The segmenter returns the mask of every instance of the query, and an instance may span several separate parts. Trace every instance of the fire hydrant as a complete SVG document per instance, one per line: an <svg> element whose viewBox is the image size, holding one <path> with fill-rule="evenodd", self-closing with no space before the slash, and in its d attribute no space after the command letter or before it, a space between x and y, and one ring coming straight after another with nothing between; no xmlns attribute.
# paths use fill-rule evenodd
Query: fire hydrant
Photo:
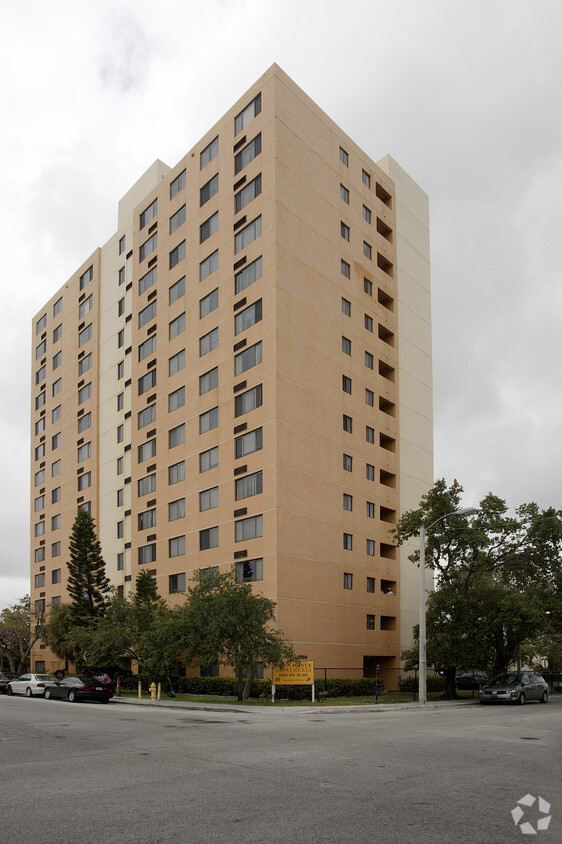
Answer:
<svg viewBox="0 0 562 844"><path fill-rule="evenodd" d="M154 701L157 699L157 687L155 683L156 682L152 682L149 688L149 689L151 696L151 700Z"/></svg>

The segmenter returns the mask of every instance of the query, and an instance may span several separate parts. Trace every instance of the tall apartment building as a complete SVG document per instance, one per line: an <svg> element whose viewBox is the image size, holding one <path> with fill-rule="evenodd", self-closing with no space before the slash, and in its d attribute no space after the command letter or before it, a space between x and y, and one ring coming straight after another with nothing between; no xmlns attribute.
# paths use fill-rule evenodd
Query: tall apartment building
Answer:
<svg viewBox="0 0 562 844"><path fill-rule="evenodd" d="M432 482L432 391L427 196L389 156L375 163L274 64L172 169L157 160L119 202L117 233L86 260L33 319L31 589L38 608L66 601L67 544L77 508L88 508L96 522L109 578L122 594L130 592L142 567L154 574L161 595L177 603L196 568L236 566L237 576L277 602L277 623L298 652L322 667L361 669L395 667L417 621L418 571L407 559L408 549L396 549L390 531L401 511L415 506ZM51 670L60 664L44 644L37 644L32 657L33 668Z"/></svg>

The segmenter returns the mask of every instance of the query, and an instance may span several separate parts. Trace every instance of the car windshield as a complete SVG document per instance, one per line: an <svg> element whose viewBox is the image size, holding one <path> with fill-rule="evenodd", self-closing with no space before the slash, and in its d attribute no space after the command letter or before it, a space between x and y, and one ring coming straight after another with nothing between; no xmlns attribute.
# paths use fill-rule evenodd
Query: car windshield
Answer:
<svg viewBox="0 0 562 844"><path fill-rule="evenodd" d="M490 685L519 685L521 682L521 675L515 674L504 673L496 676L490 681Z"/></svg>
<svg viewBox="0 0 562 844"><path fill-rule="evenodd" d="M39 681L53 681L55 680L54 676L45 674L37 674L35 678Z"/></svg>

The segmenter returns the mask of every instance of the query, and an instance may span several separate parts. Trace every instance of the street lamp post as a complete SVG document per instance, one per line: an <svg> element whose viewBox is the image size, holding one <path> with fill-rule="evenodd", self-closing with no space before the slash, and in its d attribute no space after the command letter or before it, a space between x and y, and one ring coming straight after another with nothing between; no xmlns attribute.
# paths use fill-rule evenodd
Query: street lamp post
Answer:
<svg viewBox="0 0 562 844"><path fill-rule="evenodd" d="M427 687L426 626L426 599L425 576L425 541L427 531L441 520L452 515L471 515L477 512L477 508L463 508L443 515L426 526L422 524L420 531L420 552L419 556L420 576L419 619L419 702L422 705L427 703Z"/></svg>

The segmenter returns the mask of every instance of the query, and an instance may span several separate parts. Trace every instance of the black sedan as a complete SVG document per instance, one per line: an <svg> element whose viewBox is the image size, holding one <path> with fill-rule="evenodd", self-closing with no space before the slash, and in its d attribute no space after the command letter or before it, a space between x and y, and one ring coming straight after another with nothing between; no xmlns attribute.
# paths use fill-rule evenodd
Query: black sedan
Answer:
<svg viewBox="0 0 562 844"><path fill-rule="evenodd" d="M77 702L83 700L96 700L106 703L113 695L113 688L94 677L68 676L49 685L45 688L44 698L48 700L57 698L67 700L71 702Z"/></svg>

